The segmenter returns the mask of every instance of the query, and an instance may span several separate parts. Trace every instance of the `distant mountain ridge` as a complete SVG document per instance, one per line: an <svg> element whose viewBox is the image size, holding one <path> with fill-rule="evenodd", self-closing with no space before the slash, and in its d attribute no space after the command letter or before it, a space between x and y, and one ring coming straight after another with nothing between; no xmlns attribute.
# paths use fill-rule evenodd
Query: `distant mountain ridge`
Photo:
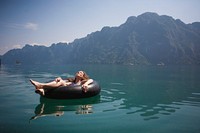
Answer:
<svg viewBox="0 0 200 133"><path fill-rule="evenodd" d="M118 27L103 27L101 31L97 31L90 34L83 38L74 40L72 43L61 43L53 44L49 47L41 46L35 46L27 45L21 49L14 49L9 51L3 55L2 60L2 64L12 64L18 62L25 64L57 64L80 63L90 63L113 64L139 65L158 64L162 63L167 65L172 64L200 64L200 22L195 22L191 24L184 24L181 20L172 18L172 17L164 15L160 16L155 13L147 12L136 17L134 16L129 17L126 22Z"/></svg>

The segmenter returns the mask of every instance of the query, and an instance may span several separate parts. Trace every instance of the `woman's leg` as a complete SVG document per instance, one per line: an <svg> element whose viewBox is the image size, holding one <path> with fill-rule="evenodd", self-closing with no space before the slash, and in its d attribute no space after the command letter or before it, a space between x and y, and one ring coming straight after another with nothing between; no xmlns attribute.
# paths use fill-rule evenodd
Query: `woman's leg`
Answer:
<svg viewBox="0 0 200 133"><path fill-rule="evenodd" d="M53 88L59 87L63 85L65 85L65 81L61 80L58 82L54 81L47 83L42 83L32 80L29 81L34 85L36 89L40 89Z"/></svg>
<svg viewBox="0 0 200 133"><path fill-rule="evenodd" d="M60 82L53 81L48 83L42 83L32 80L29 81L35 86L36 92L37 93L39 93L41 95L45 95L45 93L44 89L53 88L60 87L61 86L65 86L66 84L67 83L63 80L58 81Z"/></svg>

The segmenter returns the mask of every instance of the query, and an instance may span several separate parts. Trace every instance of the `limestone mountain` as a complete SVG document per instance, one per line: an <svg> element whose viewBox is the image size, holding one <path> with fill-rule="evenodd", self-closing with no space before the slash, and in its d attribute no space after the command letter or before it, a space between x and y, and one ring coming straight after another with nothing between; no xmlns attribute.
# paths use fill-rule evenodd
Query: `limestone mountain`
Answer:
<svg viewBox="0 0 200 133"><path fill-rule="evenodd" d="M186 24L179 19L175 19L169 16L163 15L159 16L158 14L154 13L147 12L136 17L134 16L129 17L125 23L117 27L103 27L101 31L97 31L90 34L83 38L74 40L73 42L68 44L64 43L53 44L49 47L41 46L33 46L27 45L21 49L15 49L11 50L4 54L2 58L2 62L7 64L14 63L17 61L19 61L24 64L40 64L83 63L92 63L115 64L129 64L133 65L140 64L144 65L149 64L156 64L160 63L167 64L200 64L200 22L195 22L191 24Z"/></svg>

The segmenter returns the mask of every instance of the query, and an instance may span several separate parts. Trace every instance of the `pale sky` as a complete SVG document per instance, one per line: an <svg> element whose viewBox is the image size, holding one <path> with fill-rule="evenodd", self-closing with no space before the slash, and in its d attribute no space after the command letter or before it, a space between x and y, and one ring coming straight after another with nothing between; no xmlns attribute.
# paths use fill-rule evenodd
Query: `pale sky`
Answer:
<svg viewBox="0 0 200 133"><path fill-rule="evenodd" d="M73 42L73 40L84 37L91 33L96 31L100 31L104 26L108 26L112 27L121 25L126 21L128 17L141 15L142 13L149 12L155 12L159 15L166 15L171 16L175 19L180 19L186 24L194 22L200 22L200 0L0 0L0 55L2 55L9 50L15 48L22 48L25 44L38 45L44 45L49 46L54 43L65 42Z"/></svg>

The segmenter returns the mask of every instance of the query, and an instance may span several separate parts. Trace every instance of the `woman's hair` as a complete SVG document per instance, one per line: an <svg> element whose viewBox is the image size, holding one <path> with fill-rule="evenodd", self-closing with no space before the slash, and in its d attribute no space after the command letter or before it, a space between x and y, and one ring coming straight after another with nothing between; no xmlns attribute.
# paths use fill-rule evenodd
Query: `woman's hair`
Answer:
<svg viewBox="0 0 200 133"><path fill-rule="evenodd" d="M88 79L90 79L86 72L85 71L81 71L83 72L83 77L81 79L81 84L85 84L83 83L87 82ZM76 82L76 77L72 78L68 78L66 79L70 82Z"/></svg>
<svg viewBox="0 0 200 133"><path fill-rule="evenodd" d="M88 80L89 78L89 77L85 71L81 71L84 73L83 78L83 80Z"/></svg>
<svg viewBox="0 0 200 133"><path fill-rule="evenodd" d="M89 80L89 77L85 71L81 71L83 72L83 76L81 82L81 84L83 84Z"/></svg>

